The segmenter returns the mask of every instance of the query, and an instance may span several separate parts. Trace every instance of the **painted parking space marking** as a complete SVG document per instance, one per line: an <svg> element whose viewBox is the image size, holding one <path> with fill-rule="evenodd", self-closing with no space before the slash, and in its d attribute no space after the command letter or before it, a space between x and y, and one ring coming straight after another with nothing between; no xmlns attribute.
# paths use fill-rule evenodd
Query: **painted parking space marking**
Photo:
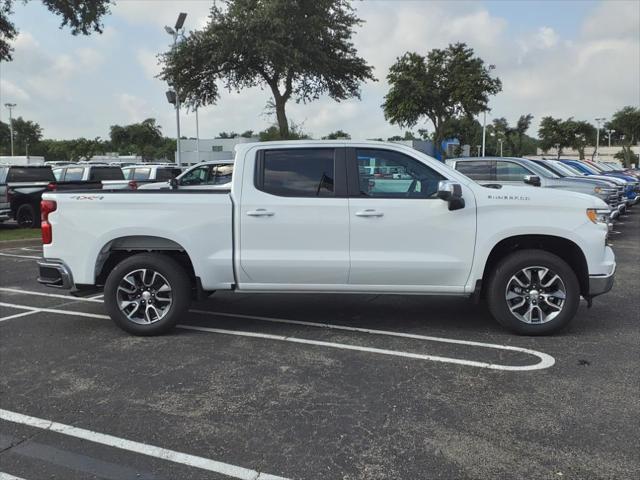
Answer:
<svg viewBox="0 0 640 480"><path fill-rule="evenodd" d="M26 480L24 479L7 473L1 472L0 473L0 480Z"/></svg>
<svg viewBox="0 0 640 480"><path fill-rule="evenodd" d="M23 312L18 313L0 318L0 322L1 322L12 319L30 315L37 313L38 313L38 311L30 310L29 311Z"/></svg>
<svg viewBox="0 0 640 480"><path fill-rule="evenodd" d="M288 480L284 477L267 474L258 471L227 463L159 447L77 427L2 409L0 409L0 419L10 422L20 424L77 438L102 445L184 465L221 474L230 477L245 480Z"/></svg>
<svg viewBox="0 0 640 480"><path fill-rule="evenodd" d="M23 290L21 289L5 287L0 287L0 292L5 292L12 293L35 296L41 296L53 298L58 298L72 300L83 302L103 303L103 301L95 298L91 298L77 297L70 295L49 293L43 292Z"/></svg>
<svg viewBox="0 0 640 480"><path fill-rule="evenodd" d="M12 254L8 253L0 252L0 256L29 259L40 259L43 257L41 256L22 255L20 254Z"/></svg>
<svg viewBox="0 0 640 480"><path fill-rule="evenodd" d="M465 345L505 351L513 351L537 357L539 361L533 364L525 365L507 365L433 355L423 354L333 342L329 342L284 335L269 334L256 332L222 329L179 324L177 328L203 332L264 339L356 351L445 363L495 370L510 371L528 371L545 369L552 367L555 363L554 357L539 351L512 346L452 339L440 337L431 337L414 334L367 329L337 325L312 323L281 319L272 319L264 317L243 316L247 318L259 319L281 323L290 323L305 326L328 328L391 336L403 337L422 340ZM0 302L0 306L33 311L37 313L50 313L101 319L111 319L108 315L89 313L58 309L34 307ZM212 315L227 315L193 309L192 313Z"/></svg>

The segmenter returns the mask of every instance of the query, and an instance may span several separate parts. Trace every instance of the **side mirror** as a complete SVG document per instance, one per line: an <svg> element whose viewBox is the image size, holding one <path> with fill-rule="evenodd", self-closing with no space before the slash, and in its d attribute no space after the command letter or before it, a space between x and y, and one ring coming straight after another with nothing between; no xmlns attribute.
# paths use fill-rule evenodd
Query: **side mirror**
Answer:
<svg viewBox="0 0 640 480"><path fill-rule="evenodd" d="M169 180L169 183L170 189L174 190L178 189L178 180L175 178L173 178Z"/></svg>
<svg viewBox="0 0 640 480"><path fill-rule="evenodd" d="M461 184L446 180L444 181L440 181L438 185L437 197L444 201L448 202L448 207L450 211L461 209L465 207L465 202L462 196L462 189Z"/></svg>
<svg viewBox="0 0 640 480"><path fill-rule="evenodd" d="M531 175L525 175L522 181L526 184L538 187L541 186L541 181L539 176Z"/></svg>

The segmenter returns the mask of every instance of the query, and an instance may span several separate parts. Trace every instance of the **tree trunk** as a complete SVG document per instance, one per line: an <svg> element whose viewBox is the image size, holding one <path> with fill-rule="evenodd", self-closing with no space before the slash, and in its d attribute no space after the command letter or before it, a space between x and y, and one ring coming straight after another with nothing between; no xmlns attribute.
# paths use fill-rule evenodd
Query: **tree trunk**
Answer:
<svg viewBox="0 0 640 480"><path fill-rule="evenodd" d="M276 116L278 124L281 139L289 139L289 128L285 110L286 101L283 97L278 95L279 96L275 96L275 102Z"/></svg>

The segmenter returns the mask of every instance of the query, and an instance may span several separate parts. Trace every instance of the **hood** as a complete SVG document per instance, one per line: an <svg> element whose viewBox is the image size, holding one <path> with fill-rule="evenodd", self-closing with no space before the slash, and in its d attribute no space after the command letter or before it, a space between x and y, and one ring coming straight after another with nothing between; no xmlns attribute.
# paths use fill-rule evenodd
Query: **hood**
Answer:
<svg viewBox="0 0 640 480"><path fill-rule="evenodd" d="M557 208L560 204L564 207L574 207L579 209L596 208L608 209L609 208L605 202L593 195L574 192L552 188L545 188L529 186L504 186L499 189L478 186L481 187L475 191L478 198L478 203L488 204L519 205L531 207Z"/></svg>

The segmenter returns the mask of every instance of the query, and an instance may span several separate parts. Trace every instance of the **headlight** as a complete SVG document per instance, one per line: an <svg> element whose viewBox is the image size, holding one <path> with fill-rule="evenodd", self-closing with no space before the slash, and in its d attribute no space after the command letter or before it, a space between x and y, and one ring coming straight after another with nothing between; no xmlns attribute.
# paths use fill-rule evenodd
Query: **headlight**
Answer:
<svg viewBox="0 0 640 480"><path fill-rule="evenodd" d="M595 186L597 187L594 187L594 193L599 194L603 191L603 188L599 186Z"/></svg>
<svg viewBox="0 0 640 480"><path fill-rule="evenodd" d="M610 211L603 209L587 209L586 212L589 219L595 224L601 224L608 225Z"/></svg>

